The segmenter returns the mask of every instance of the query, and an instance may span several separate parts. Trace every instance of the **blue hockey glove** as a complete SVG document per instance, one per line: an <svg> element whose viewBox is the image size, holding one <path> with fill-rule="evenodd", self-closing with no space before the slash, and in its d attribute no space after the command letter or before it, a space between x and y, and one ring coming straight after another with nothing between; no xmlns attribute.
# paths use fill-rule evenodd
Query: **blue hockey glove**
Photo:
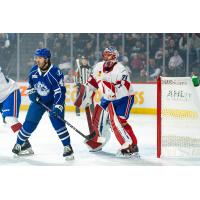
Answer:
<svg viewBox="0 0 200 200"><path fill-rule="evenodd" d="M27 89L27 94L29 97L30 101L37 103L39 103L37 102L41 99L40 98L36 90L34 89L36 88L29 88L31 89Z"/></svg>
<svg viewBox="0 0 200 200"><path fill-rule="evenodd" d="M53 117L58 116L62 117L63 115L62 111L63 113L63 106L61 105L55 105L50 113L50 116Z"/></svg>

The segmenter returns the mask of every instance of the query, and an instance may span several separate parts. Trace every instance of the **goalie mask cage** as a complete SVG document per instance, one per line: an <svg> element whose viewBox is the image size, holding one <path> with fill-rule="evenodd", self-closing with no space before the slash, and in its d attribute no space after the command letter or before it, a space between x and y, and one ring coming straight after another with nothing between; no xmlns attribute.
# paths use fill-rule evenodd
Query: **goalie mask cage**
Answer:
<svg viewBox="0 0 200 200"><path fill-rule="evenodd" d="M200 91L199 87L194 87L192 81L190 77L159 77L157 81L157 157L159 158L163 156L172 157L200 157Z"/></svg>

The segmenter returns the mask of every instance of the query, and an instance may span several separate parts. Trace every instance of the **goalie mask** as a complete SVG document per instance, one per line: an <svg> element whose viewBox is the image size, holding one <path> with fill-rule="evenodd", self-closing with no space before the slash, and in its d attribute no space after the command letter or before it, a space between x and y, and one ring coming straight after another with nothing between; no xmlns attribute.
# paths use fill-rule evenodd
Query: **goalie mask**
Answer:
<svg viewBox="0 0 200 200"><path fill-rule="evenodd" d="M111 46L107 48L103 51L102 55L103 59L105 62L105 67L108 68L113 67L114 63L116 63L119 56L119 54L116 48Z"/></svg>

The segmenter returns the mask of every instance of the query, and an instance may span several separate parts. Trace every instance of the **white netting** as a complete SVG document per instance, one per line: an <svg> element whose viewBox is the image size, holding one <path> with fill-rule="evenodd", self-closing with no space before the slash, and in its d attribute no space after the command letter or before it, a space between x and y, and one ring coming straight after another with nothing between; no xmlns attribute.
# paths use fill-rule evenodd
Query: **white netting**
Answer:
<svg viewBox="0 0 200 200"><path fill-rule="evenodd" d="M173 156L186 156L190 157L194 156L196 157L200 157L200 87L194 87L192 81L190 77L161 77L162 93L161 101L162 105L162 142L161 140L162 148L161 146L162 155Z"/></svg>

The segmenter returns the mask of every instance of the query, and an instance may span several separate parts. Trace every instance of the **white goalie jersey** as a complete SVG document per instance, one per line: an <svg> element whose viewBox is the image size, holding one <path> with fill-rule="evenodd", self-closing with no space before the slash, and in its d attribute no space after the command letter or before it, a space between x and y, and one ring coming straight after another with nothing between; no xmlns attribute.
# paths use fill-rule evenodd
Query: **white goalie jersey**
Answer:
<svg viewBox="0 0 200 200"><path fill-rule="evenodd" d="M96 64L93 71L93 76L96 81L101 92L103 97L108 100L116 100L121 98L127 96L133 95L134 92L132 84L131 85L129 74L126 68L120 63L116 63L112 70L106 71L104 65L104 61L103 61Z"/></svg>
<svg viewBox="0 0 200 200"><path fill-rule="evenodd" d="M0 103L1 103L14 91L18 89L19 89L19 87L17 83L13 80L9 78L5 77L5 75L1 72L1 68L0 70Z"/></svg>

